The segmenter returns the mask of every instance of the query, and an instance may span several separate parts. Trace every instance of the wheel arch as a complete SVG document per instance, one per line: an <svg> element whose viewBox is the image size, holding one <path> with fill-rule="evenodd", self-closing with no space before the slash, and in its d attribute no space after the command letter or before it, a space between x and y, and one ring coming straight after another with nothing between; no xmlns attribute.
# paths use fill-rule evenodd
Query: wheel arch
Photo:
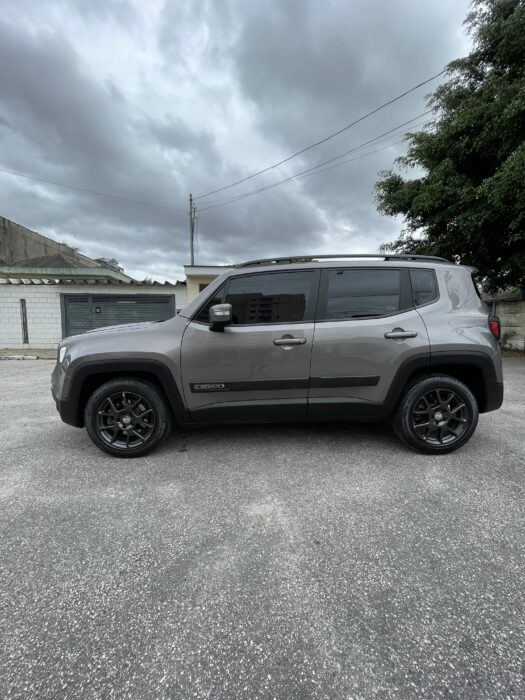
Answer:
<svg viewBox="0 0 525 700"><path fill-rule="evenodd" d="M451 376L465 384L473 393L478 404L479 412L482 413L497 409L501 405L503 396L503 385L498 382L494 365L492 358L484 352L466 351L464 352L440 352L432 353L430 357L425 360L423 356L409 359L398 371L391 387L387 401L390 410L394 411L407 389L419 379L425 376L441 374Z"/></svg>
<svg viewBox="0 0 525 700"><path fill-rule="evenodd" d="M84 412L88 399L99 386L112 379L125 377L145 380L154 385L164 398L176 423L191 422L175 379L169 367L157 360L141 359L121 359L116 360L83 363L76 367L72 373L69 384L68 398L61 402L60 414L63 421L77 427L84 427Z"/></svg>

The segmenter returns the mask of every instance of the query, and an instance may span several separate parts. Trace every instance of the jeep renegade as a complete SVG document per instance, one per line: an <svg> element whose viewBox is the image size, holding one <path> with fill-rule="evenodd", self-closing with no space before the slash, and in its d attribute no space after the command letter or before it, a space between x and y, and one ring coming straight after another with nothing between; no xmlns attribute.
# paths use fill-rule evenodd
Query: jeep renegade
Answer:
<svg viewBox="0 0 525 700"><path fill-rule="evenodd" d="M52 376L52 393L62 420L72 426L84 427L97 447L115 456L132 457L147 454L167 436L173 423L184 426L200 423L276 421L310 421L390 418L395 432L407 445L424 453L447 453L467 443L476 428L479 413L499 409L503 398L502 366L498 343L500 324L481 300L471 277L475 270L433 257L397 255L352 255L258 260L238 265L215 280L176 316L166 321L105 327L64 339L58 346L57 363Z"/></svg>

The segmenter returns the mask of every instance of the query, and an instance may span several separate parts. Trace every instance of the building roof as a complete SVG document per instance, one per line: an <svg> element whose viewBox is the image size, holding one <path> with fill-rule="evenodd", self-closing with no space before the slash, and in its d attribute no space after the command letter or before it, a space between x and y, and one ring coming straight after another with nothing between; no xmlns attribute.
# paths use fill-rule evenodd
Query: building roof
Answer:
<svg viewBox="0 0 525 700"><path fill-rule="evenodd" d="M130 282L124 280L112 279L100 279L85 277L79 275L78 277L62 279L27 278L17 277L0 277L0 285L40 285L51 286L62 285L66 286L77 285L102 286L124 286L132 288L137 287L151 287L149 286L175 287L178 285L185 285L186 281L177 281L173 283L166 281L163 283L156 281L138 281L134 280Z"/></svg>
<svg viewBox="0 0 525 700"><path fill-rule="evenodd" d="M184 270L187 276L198 275L214 275L216 276L222 272L227 271L232 269L232 265L184 265Z"/></svg>
<svg viewBox="0 0 525 700"><path fill-rule="evenodd" d="M41 256L17 261L8 265L8 267L19 268L33 268L37 269L41 268L50 269L75 269L103 267L101 264L94 261L89 261L84 264L74 257L61 253L56 253L51 255Z"/></svg>

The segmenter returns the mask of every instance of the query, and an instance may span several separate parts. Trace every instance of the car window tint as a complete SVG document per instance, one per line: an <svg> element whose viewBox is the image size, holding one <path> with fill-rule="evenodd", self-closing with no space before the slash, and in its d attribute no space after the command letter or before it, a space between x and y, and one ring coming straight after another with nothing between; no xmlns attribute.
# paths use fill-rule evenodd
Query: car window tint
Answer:
<svg viewBox="0 0 525 700"><path fill-rule="evenodd" d="M353 269L349 270L331 270L329 274L325 317L329 319L339 319L389 314L398 311L400 307L400 272L396 270L388 270Z"/></svg>
<svg viewBox="0 0 525 700"><path fill-rule="evenodd" d="M314 272L305 271L301 272L258 274L231 279L228 289L225 302L232 304L233 318L233 324L279 323L303 321L310 297Z"/></svg>
<svg viewBox="0 0 525 700"><path fill-rule="evenodd" d="M414 304L418 306L434 301L438 295L435 274L432 270L414 269L410 271L410 275Z"/></svg>

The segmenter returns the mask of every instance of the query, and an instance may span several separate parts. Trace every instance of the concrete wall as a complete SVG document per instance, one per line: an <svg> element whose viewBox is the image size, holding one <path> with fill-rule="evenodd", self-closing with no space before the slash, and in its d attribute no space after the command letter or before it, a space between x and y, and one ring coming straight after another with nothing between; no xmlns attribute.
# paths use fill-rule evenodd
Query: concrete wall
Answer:
<svg viewBox="0 0 525 700"><path fill-rule="evenodd" d="M500 319L502 327L502 345L505 347L523 350L525 349L525 300L518 300L514 301L496 301L496 314Z"/></svg>
<svg viewBox="0 0 525 700"><path fill-rule="evenodd" d="M76 252L70 248L3 217L0 217L0 265L8 265L21 260L60 253L66 254L89 266L96 265L91 259Z"/></svg>
<svg viewBox="0 0 525 700"><path fill-rule="evenodd" d="M88 294L157 294L161 295L176 294L175 304L176 308L181 308L176 291L172 288L150 286L131 287L127 286L71 285L22 285L0 284L0 348L33 348L37 349L54 348L62 337L62 324L60 294L73 294L77 293ZM26 300L29 343L23 344L20 298Z"/></svg>

